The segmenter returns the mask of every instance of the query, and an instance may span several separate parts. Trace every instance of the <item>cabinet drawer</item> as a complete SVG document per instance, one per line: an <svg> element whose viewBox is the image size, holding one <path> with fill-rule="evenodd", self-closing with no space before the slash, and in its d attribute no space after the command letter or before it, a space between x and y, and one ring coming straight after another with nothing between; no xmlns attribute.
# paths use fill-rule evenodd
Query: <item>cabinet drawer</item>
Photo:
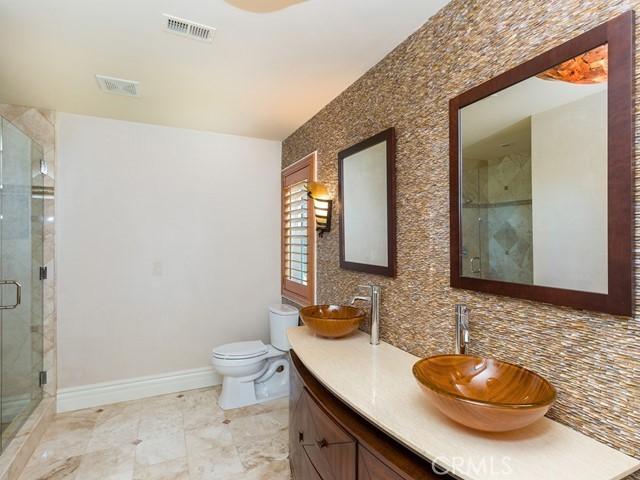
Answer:
<svg viewBox="0 0 640 480"><path fill-rule="evenodd" d="M404 480L404 478L396 473L381 460L368 451L368 450L360 445L358 445L358 480Z"/></svg>
<svg viewBox="0 0 640 480"><path fill-rule="evenodd" d="M296 479L305 480L324 480L319 475L310 460L304 452L302 452L302 456L298 465L298 471L294 471Z"/></svg>
<svg viewBox="0 0 640 480"><path fill-rule="evenodd" d="M306 417L299 422L298 426L301 430L299 434L299 441L305 453L323 480L356 480L356 441L328 415L305 390L300 401L304 402L304 409L307 413Z"/></svg>

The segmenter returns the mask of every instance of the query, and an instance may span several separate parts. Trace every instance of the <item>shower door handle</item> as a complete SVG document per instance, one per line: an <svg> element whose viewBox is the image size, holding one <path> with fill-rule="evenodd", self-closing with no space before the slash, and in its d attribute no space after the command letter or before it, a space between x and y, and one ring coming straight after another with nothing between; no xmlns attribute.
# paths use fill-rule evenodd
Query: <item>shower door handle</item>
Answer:
<svg viewBox="0 0 640 480"><path fill-rule="evenodd" d="M18 282L14 280L0 280L0 286L5 285L16 285L16 300L15 304L11 305L0 305L0 310L14 309L20 305L21 301L21 295L22 285Z"/></svg>
<svg viewBox="0 0 640 480"><path fill-rule="evenodd" d="M473 274L481 273L481 258L477 256L476 257L472 257L470 260L471 268ZM473 267L475 267L476 266L476 262L477 262L477 269Z"/></svg>

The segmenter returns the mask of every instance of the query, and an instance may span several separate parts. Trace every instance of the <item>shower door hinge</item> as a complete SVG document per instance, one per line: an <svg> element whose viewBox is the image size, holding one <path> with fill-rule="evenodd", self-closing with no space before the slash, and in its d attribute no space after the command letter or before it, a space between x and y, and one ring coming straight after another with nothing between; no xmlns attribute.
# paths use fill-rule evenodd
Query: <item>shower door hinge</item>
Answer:
<svg viewBox="0 0 640 480"><path fill-rule="evenodd" d="M47 372L45 371L40 371L39 374L39 386L41 387L47 384Z"/></svg>
<svg viewBox="0 0 640 480"><path fill-rule="evenodd" d="M48 166L45 160L41 158L40 163L40 173L44 175L47 175L48 173Z"/></svg>
<svg viewBox="0 0 640 480"><path fill-rule="evenodd" d="M45 266L41 266L39 270L39 279L42 280L46 280L48 277L48 268Z"/></svg>

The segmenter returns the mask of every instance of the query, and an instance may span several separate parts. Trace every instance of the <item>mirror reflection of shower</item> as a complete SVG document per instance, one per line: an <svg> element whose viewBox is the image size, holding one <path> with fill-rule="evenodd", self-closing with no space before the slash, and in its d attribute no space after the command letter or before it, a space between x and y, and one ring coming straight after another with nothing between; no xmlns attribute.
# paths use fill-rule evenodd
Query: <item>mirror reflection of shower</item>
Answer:
<svg viewBox="0 0 640 480"><path fill-rule="evenodd" d="M607 188L607 136L608 46L604 44L462 108L460 112L462 177L461 190L462 275L480 279L602 293L608 292Z"/></svg>

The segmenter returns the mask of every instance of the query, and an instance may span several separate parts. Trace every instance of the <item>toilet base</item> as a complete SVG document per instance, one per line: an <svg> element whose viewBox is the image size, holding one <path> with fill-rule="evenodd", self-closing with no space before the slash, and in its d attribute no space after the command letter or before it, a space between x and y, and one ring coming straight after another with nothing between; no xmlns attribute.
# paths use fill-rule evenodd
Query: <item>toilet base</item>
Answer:
<svg viewBox="0 0 640 480"><path fill-rule="evenodd" d="M289 364L287 359L282 357L269 361L265 368L264 372L260 372L260 376L238 377L224 376L223 381L222 390L218 399L218 404L222 410L226 410L244 407L285 397L289 395Z"/></svg>

